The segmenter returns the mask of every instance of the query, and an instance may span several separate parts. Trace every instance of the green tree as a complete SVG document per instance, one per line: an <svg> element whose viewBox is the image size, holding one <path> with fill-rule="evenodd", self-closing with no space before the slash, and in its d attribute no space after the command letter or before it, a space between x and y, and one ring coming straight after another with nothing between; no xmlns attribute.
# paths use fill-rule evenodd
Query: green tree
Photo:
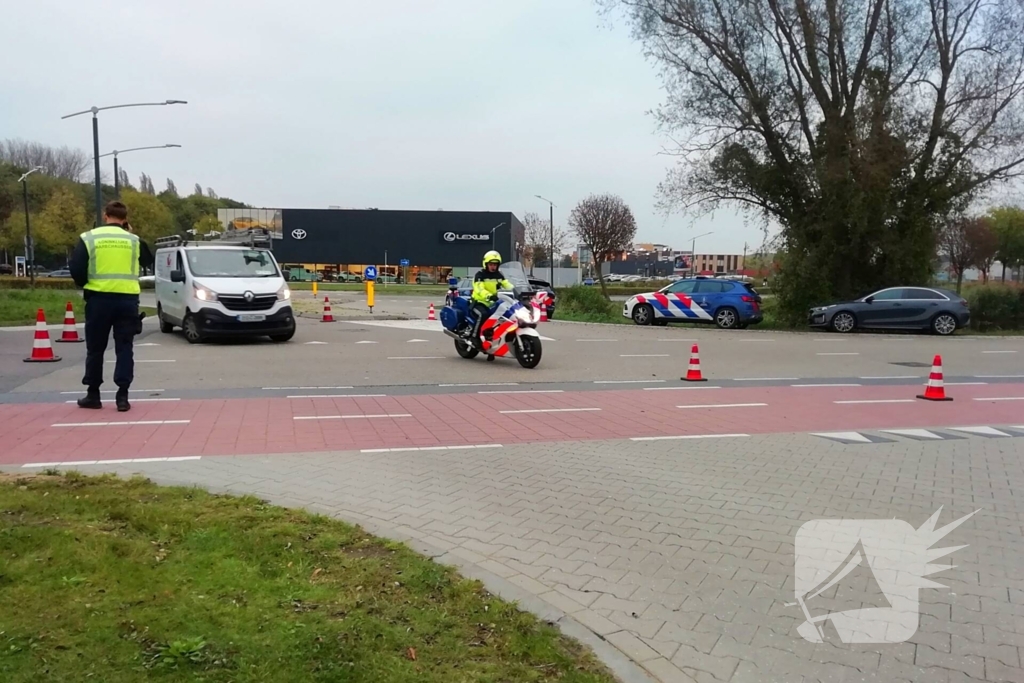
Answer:
<svg viewBox="0 0 1024 683"><path fill-rule="evenodd" d="M1024 265L1024 209L1012 206L1006 206L993 209L989 212L992 228L997 238L997 258L1002 264L1002 272L1001 279L1005 282L1007 268L1017 268Z"/></svg>
<svg viewBox="0 0 1024 683"><path fill-rule="evenodd" d="M193 226L196 235L206 235L215 231L219 232L223 231L224 227L220 221L215 216L205 215L195 222Z"/></svg>
<svg viewBox="0 0 1024 683"><path fill-rule="evenodd" d="M33 221L33 241L36 246L37 258L40 252L55 254L62 254L66 257L80 235L91 227L91 222L88 217L86 206L79 193L66 187L59 187L50 196L43 209Z"/></svg>
<svg viewBox="0 0 1024 683"><path fill-rule="evenodd" d="M174 217L164 203L154 195L134 190L127 190L122 193L121 199L128 209L128 218L137 235L151 246L157 238L176 233Z"/></svg>
<svg viewBox="0 0 1024 683"><path fill-rule="evenodd" d="M946 216L962 213L985 188L1020 175L1024 161L1024 61L1019 60L1024 6L1016 0L863 0L766 0L762 2L727 2L723 0L603 0L605 5L624 6L638 38L663 69L667 100L657 117L674 142L680 163L660 188L665 206L708 211L726 202L781 226L781 271L775 281L783 314L793 321L804 318L808 305L857 295L886 285L924 283L930 278L938 228Z"/></svg>

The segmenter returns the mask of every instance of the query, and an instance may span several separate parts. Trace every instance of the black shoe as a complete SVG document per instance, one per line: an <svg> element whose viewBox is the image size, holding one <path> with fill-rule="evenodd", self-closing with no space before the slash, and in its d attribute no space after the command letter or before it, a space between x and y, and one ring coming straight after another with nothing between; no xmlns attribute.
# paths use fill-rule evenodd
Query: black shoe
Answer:
<svg viewBox="0 0 1024 683"><path fill-rule="evenodd" d="M78 399L77 403L80 408L91 409L98 409L102 408L102 404L99 392L98 390L89 390L85 397Z"/></svg>
<svg viewBox="0 0 1024 683"><path fill-rule="evenodd" d="M495 356L493 355L488 355L487 357L487 361L490 362L496 361L495 360Z"/></svg>
<svg viewBox="0 0 1024 683"><path fill-rule="evenodd" d="M130 410L131 406L128 400L128 391L125 389L119 389L115 396L115 400L118 412L126 412Z"/></svg>
<svg viewBox="0 0 1024 683"><path fill-rule="evenodd" d="M143 331L143 321L146 316L146 312L140 312L138 318L138 322L136 328L136 335L141 335Z"/></svg>

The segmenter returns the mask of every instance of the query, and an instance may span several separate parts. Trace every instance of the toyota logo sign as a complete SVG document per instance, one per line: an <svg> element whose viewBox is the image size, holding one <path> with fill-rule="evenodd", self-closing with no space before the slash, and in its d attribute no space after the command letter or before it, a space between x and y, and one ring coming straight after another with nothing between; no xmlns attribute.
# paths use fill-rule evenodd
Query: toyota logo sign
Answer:
<svg viewBox="0 0 1024 683"><path fill-rule="evenodd" d="M301 240L306 238L307 234L306 230L300 229L296 229L291 232L292 239Z"/></svg>

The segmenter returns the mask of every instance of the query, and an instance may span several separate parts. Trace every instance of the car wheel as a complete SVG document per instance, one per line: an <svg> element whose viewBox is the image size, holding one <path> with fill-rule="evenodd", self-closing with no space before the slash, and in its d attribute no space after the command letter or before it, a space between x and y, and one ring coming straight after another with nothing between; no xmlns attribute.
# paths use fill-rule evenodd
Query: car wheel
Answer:
<svg viewBox="0 0 1024 683"><path fill-rule="evenodd" d="M182 323L182 329L187 341L191 344L201 343L204 339L194 315L190 313L187 313Z"/></svg>
<svg viewBox="0 0 1024 683"><path fill-rule="evenodd" d="M162 311L162 307L158 303L157 310L157 316L159 323L159 328L162 333L172 333L174 325L165 321L163 315Z"/></svg>
<svg viewBox="0 0 1024 683"><path fill-rule="evenodd" d="M715 315L715 322L718 327L722 329L734 329L738 324L739 318L736 310L730 307L726 307L718 310Z"/></svg>
<svg viewBox="0 0 1024 683"><path fill-rule="evenodd" d="M653 324L654 318L654 311L652 305L646 304L640 304L635 306L632 312L632 319L635 324L640 325L649 325Z"/></svg>
<svg viewBox="0 0 1024 683"><path fill-rule="evenodd" d="M856 327L856 319L853 313L846 311L840 311L835 314L832 319L830 325L832 330L839 333L851 333Z"/></svg>
<svg viewBox="0 0 1024 683"><path fill-rule="evenodd" d="M947 313L940 313L933 318L931 325L931 330L936 334L942 336L952 335L957 330L957 322L954 316Z"/></svg>

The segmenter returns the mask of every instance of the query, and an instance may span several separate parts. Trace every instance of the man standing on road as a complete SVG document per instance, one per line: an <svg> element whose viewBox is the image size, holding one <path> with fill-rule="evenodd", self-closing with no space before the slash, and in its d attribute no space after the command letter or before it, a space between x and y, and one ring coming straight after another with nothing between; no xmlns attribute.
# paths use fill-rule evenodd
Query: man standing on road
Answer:
<svg viewBox="0 0 1024 683"><path fill-rule="evenodd" d="M85 300L85 335L87 354L84 381L88 393L76 403L82 408L101 409L100 386L103 381L104 354L112 331L114 340L116 361L113 378L118 388L115 399L117 411L129 411L128 391L134 377L133 340L139 328L139 268L152 266L153 258L148 246L132 233L127 221L127 207L118 200L106 204L104 212L104 225L82 234L71 256L69 268L76 285L82 287Z"/></svg>

